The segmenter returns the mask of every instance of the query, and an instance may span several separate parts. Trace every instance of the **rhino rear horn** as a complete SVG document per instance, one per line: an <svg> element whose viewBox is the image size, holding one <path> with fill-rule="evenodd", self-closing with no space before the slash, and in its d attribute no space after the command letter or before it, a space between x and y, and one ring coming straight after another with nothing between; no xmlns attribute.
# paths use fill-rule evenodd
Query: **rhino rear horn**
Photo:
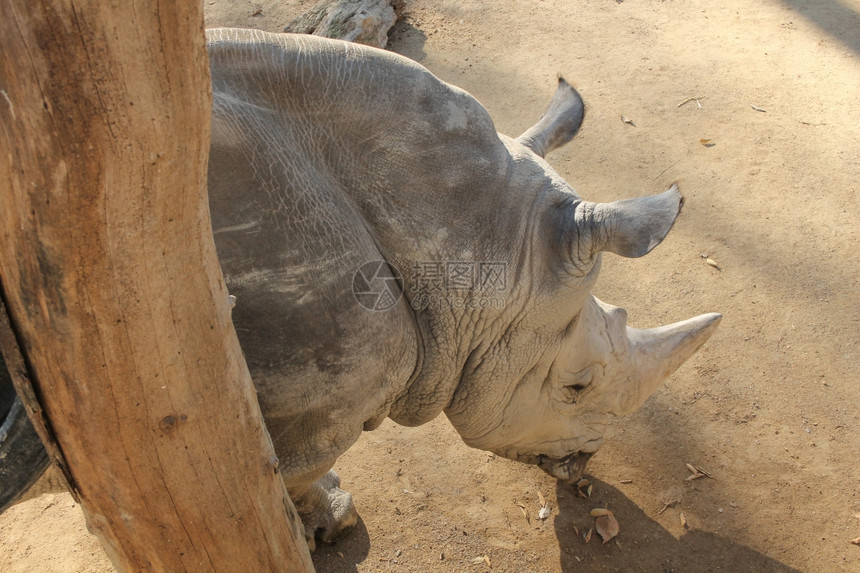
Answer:
<svg viewBox="0 0 860 573"><path fill-rule="evenodd" d="M547 153L569 142L575 135L583 122L584 114L584 104L578 92L566 82L564 78L559 76L557 89L548 108L539 121L515 140L520 143L541 157L545 157Z"/></svg>
<svg viewBox="0 0 860 573"><path fill-rule="evenodd" d="M578 263L591 263L600 251L608 251L629 258L636 258L645 255L658 245L669 232L681 210L684 200L679 191L677 184L673 184L668 190L660 194L616 201L609 203L596 203L581 201L572 204L574 224L571 257Z"/></svg>

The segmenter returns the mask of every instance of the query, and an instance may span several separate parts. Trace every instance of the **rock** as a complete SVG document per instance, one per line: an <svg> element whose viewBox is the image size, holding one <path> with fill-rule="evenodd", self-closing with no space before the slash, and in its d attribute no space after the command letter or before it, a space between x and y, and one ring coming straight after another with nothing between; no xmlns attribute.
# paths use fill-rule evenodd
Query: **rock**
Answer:
<svg viewBox="0 0 860 573"><path fill-rule="evenodd" d="M405 0L322 0L310 10L286 26L284 32L311 34L324 37L340 39L382 48L388 43L388 31L403 14L406 4Z"/></svg>

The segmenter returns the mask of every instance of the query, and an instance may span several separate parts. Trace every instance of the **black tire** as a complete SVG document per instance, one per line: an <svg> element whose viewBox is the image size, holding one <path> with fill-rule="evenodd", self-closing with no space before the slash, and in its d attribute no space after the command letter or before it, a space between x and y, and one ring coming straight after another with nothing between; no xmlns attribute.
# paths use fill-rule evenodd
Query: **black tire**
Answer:
<svg viewBox="0 0 860 573"><path fill-rule="evenodd" d="M44 447L25 411L22 402L16 394L5 363L0 357L0 434L0 513L2 513L26 492L39 479L50 464L50 460Z"/></svg>

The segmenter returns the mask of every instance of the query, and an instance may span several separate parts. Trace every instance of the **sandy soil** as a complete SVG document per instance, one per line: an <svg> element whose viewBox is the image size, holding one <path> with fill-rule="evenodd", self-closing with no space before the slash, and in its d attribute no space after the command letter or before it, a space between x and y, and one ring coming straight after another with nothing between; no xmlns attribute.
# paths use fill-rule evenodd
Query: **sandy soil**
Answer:
<svg viewBox="0 0 860 573"><path fill-rule="evenodd" d="M580 90L589 108L584 127L572 144L549 155L550 162L589 200L607 200L660 191L678 179L688 202L670 237L651 255L635 261L608 256L595 294L627 309L634 326L652 326L715 310L726 315L717 335L633 416L617 421L606 444L590 463L591 499L583 499L538 470L465 447L443 417L419 429L386 424L363 437L335 466L363 515L356 531L336 545L321 547L313 557L319 571L678 571L860 571L860 547L849 543L860 535L860 350L860 265L858 259L860 220L860 0L671 1L566 0L409 0L408 17L395 28L391 48L420 62L444 80L469 90L490 110L501 132L516 136L540 117L560 71ZM19 505L0 517L0 571L110 571L110 567L69 496L47 496ZM248 26L277 31L312 2L207 0L208 25ZM606 545L583 537L594 524L590 508L609 506L620 521L620 535ZM686 461L703 467L715 478L687 481ZM537 519L541 494L553 509L545 522ZM720 271L708 265L702 254L719 263Z"/></svg>

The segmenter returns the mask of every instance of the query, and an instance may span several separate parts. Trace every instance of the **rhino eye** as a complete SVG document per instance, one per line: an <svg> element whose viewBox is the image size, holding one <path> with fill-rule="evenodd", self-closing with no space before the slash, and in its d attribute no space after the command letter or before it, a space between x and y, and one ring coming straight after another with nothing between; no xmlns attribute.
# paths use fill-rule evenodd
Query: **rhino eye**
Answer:
<svg viewBox="0 0 860 573"><path fill-rule="evenodd" d="M576 404L581 393L592 384L594 376L594 365L589 365L588 367L575 373L564 376L561 389L562 399L566 402L572 404Z"/></svg>

